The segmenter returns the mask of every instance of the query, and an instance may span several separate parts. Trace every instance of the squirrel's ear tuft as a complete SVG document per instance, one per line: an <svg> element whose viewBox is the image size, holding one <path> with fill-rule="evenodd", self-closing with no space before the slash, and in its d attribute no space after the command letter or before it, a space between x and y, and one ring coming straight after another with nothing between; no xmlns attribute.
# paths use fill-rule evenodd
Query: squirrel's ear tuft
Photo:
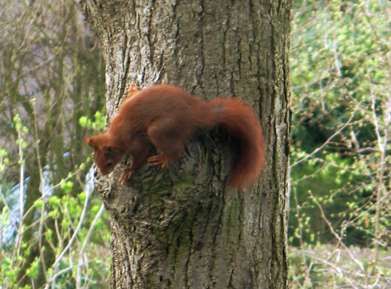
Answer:
<svg viewBox="0 0 391 289"><path fill-rule="evenodd" d="M92 137L86 136L83 138L84 143L85 143L91 146L91 147L95 147L93 146L95 145Z"/></svg>

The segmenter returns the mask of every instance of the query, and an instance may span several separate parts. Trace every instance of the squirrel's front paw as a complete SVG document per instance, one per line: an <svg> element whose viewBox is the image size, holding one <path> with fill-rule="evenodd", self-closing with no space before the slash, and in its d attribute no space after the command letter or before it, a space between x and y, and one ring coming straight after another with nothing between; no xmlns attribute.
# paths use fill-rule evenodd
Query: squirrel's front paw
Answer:
<svg viewBox="0 0 391 289"><path fill-rule="evenodd" d="M126 185L129 180L131 177L133 173L134 172L130 169L126 169L128 170L125 170L123 174L121 176L119 180L120 184L125 185Z"/></svg>
<svg viewBox="0 0 391 289"><path fill-rule="evenodd" d="M169 160L168 159L164 154L157 154L159 155L154 155L149 157L147 160L148 163L155 166L161 166L159 167L164 168L168 167Z"/></svg>

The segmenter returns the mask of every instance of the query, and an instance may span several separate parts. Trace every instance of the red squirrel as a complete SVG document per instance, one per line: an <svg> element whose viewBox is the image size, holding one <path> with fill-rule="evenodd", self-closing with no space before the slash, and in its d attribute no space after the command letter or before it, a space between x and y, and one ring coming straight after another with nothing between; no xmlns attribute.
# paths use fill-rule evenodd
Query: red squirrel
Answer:
<svg viewBox="0 0 391 289"><path fill-rule="evenodd" d="M121 182L125 183L135 171L145 163L166 167L172 162L180 158L184 153L186 144L197 129L208 128L219 126L226 130L228 134L238 141L239 149L230 173L228 184L233 187L241 189L253 184L256 180L265 164L264 143L262 129L255 113L249 105L236 98L219 97L207 101L190 94L181 88L173 85L154 85L141 90L134 85L130 86L128 96L120 106L118 112L113 118L107 130L103 133L84 138L85 142L95 150L95 163L103 175L110 173L125 155L131 155L133 159L132 165L126 169L121 178ZM157 154L151 156L150 147L151 143L156 149Z"/></svg>

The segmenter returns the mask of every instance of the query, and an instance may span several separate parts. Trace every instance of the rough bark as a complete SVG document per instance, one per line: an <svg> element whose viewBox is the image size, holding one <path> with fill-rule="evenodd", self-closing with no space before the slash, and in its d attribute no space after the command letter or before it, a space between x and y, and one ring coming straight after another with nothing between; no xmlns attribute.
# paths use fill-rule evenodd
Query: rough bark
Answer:
<svg viewBox="0 0 391 289"><path fill-rule="evenodd" d="M219 130L202 134L189 144L186 156L166 171L146 166L133 177L130 186L122 186L116 181L124 166L119 166L109 178L98 178L98 188L111 215L113 240L112 288L198 288L222 289L231 288L287 288L286 237L286 221L289 118L288 61L290 0L238 1L217 0L213 1L155 1L151 0L123 1L84 0L79 3L100 40L106 62L107 107L108 117L112 116L121 100L129 83L135 82L142 87L154 83L164 82L181 85L194 94L209 98L219 95L235 95L246 99L260 115L267 143L267 167L259 181L253 188L240 192L226 187L225 182L230 162L231 150L226 144L229 139Z"/></svg>

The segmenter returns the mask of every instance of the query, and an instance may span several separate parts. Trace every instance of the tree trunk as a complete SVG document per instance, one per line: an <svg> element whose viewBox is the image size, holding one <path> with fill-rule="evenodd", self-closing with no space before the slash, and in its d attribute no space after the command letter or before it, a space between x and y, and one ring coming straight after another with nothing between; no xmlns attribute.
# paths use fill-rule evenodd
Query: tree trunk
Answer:
<svg viewBox="0 0 391 289"><path fill-rule="evenodd" d="M264 130L267 147L267 167L259 181L253 188L240 192L226 187L225 182L231 159L231 151L227 143L229 139L219 129L201 135L189 144L186 156L165 171L146 166L133 176L130 186L121 186L117 180L124 165L118 167L110 178L97 178L98 187L112 220L112 288L218 289L287 288L286 233L286 210L288 190L287 182L289 125L288 53L291 0L239 1L216 0L212 1L166 1L143 0L125 1L81 0L81 7L100 40L106 62L107 110L109 118L113 116L130 83L135 82L141 87L160 82L180 85L195 95L211 98L220 95L239 96L249 102L259 114Z"/></svg>

